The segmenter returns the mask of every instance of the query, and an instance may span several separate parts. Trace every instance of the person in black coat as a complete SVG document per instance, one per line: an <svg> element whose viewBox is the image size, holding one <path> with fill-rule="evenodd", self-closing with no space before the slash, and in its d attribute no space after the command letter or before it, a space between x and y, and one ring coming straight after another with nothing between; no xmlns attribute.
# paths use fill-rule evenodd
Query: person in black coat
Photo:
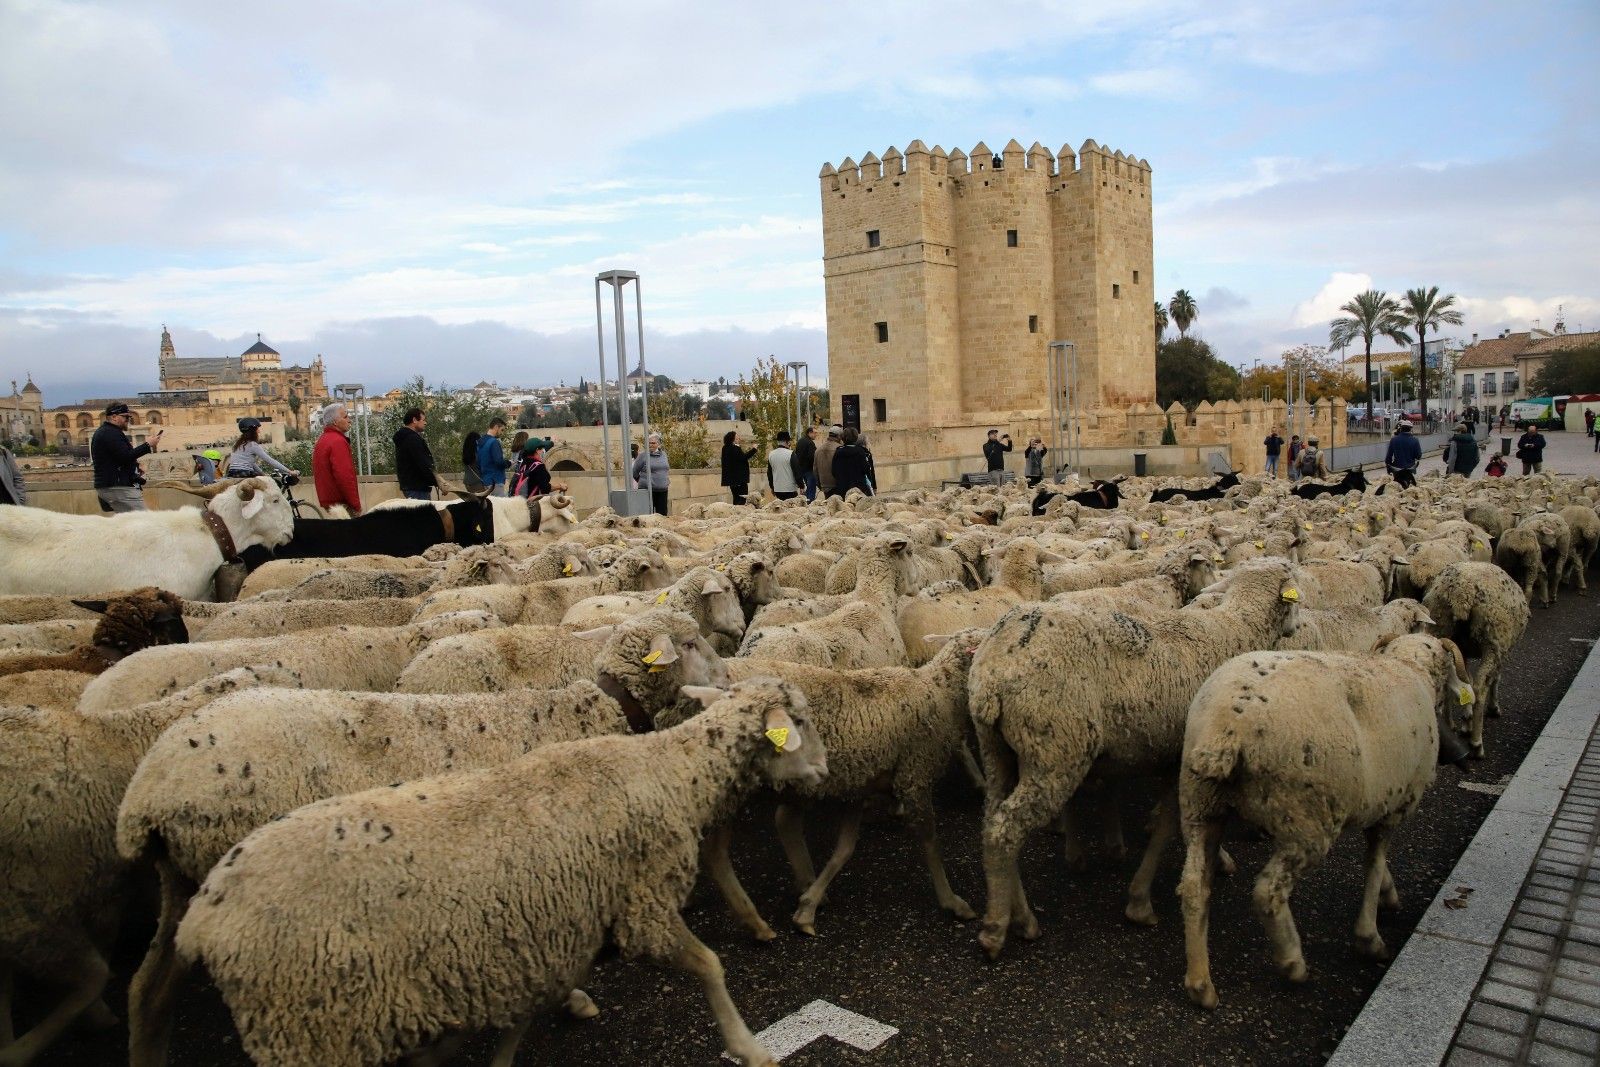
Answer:
<svg viewBox="0 0 1600 1067"><path fill-rule="evenodd" d="M733 505L743 505L746 501L750 476L750 460L758 451L753 447L747 450L740 447L736 430L725 433L721 456L721 484L729 489Z"/></svg>
<svg viewBox="0 0 1600 1067"><path fill-rule="evenodd" d="M91 439L91 457L93 468L93 482L102 511L122 512L146 509L141 490L143 479L138 467L138 460L154 451L164 431L158 431L135 449L125 431L131 420L131 411L125 402L112 402L106 409L103 422Z"/></svg>
<svg viewBox="0 0 1600 1067"><path fill-rule="evenodd" d="M394 434L395 465L397 480L405 497L418 500L430 500L437 480L434 457L421 431L426 427L426 416L422 409L414 407L406 411L402 425Z"/></svg>
<svg viewBox="0 0 1600 1067"><path fill-rule="evenodd" d="M872 464L870 453L859 444L859 433L854 427L845 427L842 434L842 445L833 453L832 466L837 495L843 496L853 487L868 496L874 495L871 482Z"/></svg>
<svg viewBox="0 0 1600 1067"><path fill-rule="evenodd" d="M796 480L801 486L808 502L814 501L818 486L816 467L817 446L816 441L816 426L809 426L805 430L793 453L791 464Z"/></svg>

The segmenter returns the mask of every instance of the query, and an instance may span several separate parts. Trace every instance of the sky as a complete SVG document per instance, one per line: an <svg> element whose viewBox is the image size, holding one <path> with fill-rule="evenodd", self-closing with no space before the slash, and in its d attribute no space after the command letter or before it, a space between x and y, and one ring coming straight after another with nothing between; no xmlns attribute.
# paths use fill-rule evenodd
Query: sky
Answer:
<svg viewBox="0 0 1600 1067"><path fill-rule="evenodd" d="M761 5L714 0L555 5L480 0L270 3L0 0L0 382L32 374L50 404L154 388L159 332L167 324L181 356L237 355L260 335L290 362L325 356L331 379L383 389L420 374L431 383L551 384L597 373L593 275L617 267L641 273L647 366L676 378L736 376L766 354L809 363L814 379L827 377L818 169L919 139L948 148L1040 142L1053 150L1091 138L1151 163L1157 294L1188 288L1200 307L1195 332L1241 367L1326 338L1328 321L1356 291L1439 285L1467 314L1460 338L1534 325L1600 328L1600 6L1589 0L1524 4L1082 0Z"/></svg>

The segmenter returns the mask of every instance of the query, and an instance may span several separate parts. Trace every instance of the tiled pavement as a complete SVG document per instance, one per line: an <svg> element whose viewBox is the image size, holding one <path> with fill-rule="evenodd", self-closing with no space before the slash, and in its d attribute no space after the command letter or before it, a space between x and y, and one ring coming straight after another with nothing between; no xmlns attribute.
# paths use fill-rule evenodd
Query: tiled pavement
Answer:
<svg viewBox="0 0 1600 1067"><path fill-rule="evenodd" d="M1600 731L1594 731L1541 846L1445 1061L1451 1067L1473 1067L1484 1064L1588 1065L1600 1061Z"/></svg>

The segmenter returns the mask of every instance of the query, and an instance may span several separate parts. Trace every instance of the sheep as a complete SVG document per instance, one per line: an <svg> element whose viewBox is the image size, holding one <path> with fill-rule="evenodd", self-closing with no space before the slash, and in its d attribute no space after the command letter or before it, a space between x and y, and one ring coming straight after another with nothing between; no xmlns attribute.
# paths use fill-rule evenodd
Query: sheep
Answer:
<svg viewBox="0 0 1600 1067"><path fill-rule="evenodd" d="M1381 643L1406 634L1427 632L1434 621L1422 604L1408 597L1393 600L1376 610L1364 607L1319 609L1302 606L1299 611L1297 628L1294 634L1278 641L1277 650L1295 650L1357 653L1369 651Z"/></svg>
<svg viewBox="0 0 1600 1067"><path fill-rule="evenodd" d="M1213 610L1190 607L1136 619L1122 612L1049 604L1018 607L1000 621L981 644L971 668L971 714L984 764L987 796L983 834L988 899L980 942L991 957L997 957L1013 924L1030 940L1039 928L1022 890L1017 858L1027 835L1053 819L1097 762L1130 773L1141 769L1163 772L1176 765L1192 682L1237 653L1265 648L1294 631L1299 596L1288 561L1260 561L1227 575L1223 603ZM1176 812L1168 804L1129 890L1128 919L1145 924L1154 922L1148 891L1161 849L1172 833Z"/></svg>
<svg viewBox="0 0 1600 1067"><path fill-rule="evenodd" d="M1586 573L1600 544L1600 518L1592 506L1570 505L1561 509L1558 514L1567 525L1570 532L1570 543L1566 571L1563 578L1569 575L1575 579L1580 596L1586 596Z"/></svg>
<svg viewBox="0 0 1600 1067"><path fill-rule="evenodd" d="M70 650L54 653L23 653L0 657L0 676L36 670L68 670L91 674L101 674L112 664L144 648L188 641L188 636L182 615L183 600L173 594L153 587L146 587L102 600L80 600L79 606L102 614L87 642Z"/></svg>
<svg viewBox="0 0 1600 1067"><path fill-rule="evenodd" d="M270 689L222 697L168 729L148 750L128 786L117 817L117 848L125 861L153 863L161 877L161 910L157 931L129 991L131 1060L136 1064L164 1063L173 996L182 974L175 968L171 940L190 898L205 874L254 829L316 800L443 772L490 766L528 754L535 746L629 731L620 707L590 682L578 682L564 689L493 694L432 696Z"/></svg>
<svg viewBox="0 0 1600 1067"><path fill-rule="evenodd" d="M190 600L212 600L215 573L228 561L198 508L129 512L111 516L64 514L31 507L6 507L0 513L0 594L53 594L99 596L116 589L154 585ZM219 482L196 495L208 496L207 510L222 521L236 553L258 545L271 549L288 541L292 534L292 511L281 491L269 478L259 477L236 482Z"/></svg>
<svg viewBox="0 0 1600 1067"><path fill-rule="evenodd" d="M1546 582L1547 595L1544 606L1549 607L1559 599L1559 583L1569 569L1572 550L1572 540L1571 531L1564 519L1553 513L1540 513L1523 520L1517 526L1532 531L1538 539Z"/></svg>
<svg viewBox="0 0 1600 1067"><path fill-rule="evenodd" d="M957 579L973 589L983 584L973 564L967 557L950 548L914 546L907 556L903 589L909 593L941 581ZM823 591L828 594L845 594L858 586L858 572L863 556L873 551L870 543L844 556L828 570ZM982 544L974 541L968 552L975 557Z"/></svg>
<svg viewBox="0 0 1600 1067"><path fill-rule="evenodd" d="M952 636L925 666L842 670L773 661L729 660L729 675L736 681L769 673L798 688L805 696L818 735L830 754L830 775L817 785L793 788L782 793L775 823L802 896L791 920L801 933L815 935L815 912L830 884L854 851L866 798L874 794L890 792L922 849L939 906L962 921L976 917L970 906L951 889L937 842L932 788L957 753L964 750L967 727L967 671L982 630L966 630ZM813 867L794 798L842 800L849 803L833 854L819 876Z"/></svg>
<svg viewBox="0 0 1600 1067"><path fill-rule="evenodd" d="M83 712L105 712L164 697L184 687L235 667L264 664L301 672L308 687L377 691L389 690L413 656L433 639L449 634L453 618L433 620L434 629L415 626L385 628L339 626L272 637L163 646L147 649L112 666L87 686L78 707ZM485 619L463 619L460 625L481 626Z"/></svg>
<svg viewBox="0 0 1600 1067"><path fill-rule="evenodd" d="M1517 525L1505 531L1498 539L1495 550L1496 564L1513 579L1519 582L1530 607L1534 602L1536 588L1540 592L1542 606L1548 608L1553 600L1552 591L1558 583L1548 572L1538 534L1533 528Z"/></svg>
<svg viewBox="0 0 1600 1067"><path fill-rule="evenodd" d="M286 600L329 599L350 600L373 597L416 597L426 591L465 588L516 581L508 552L502 545L477 545L461 551L439 568L392 571L368 569L328 569L315 572L287 591Z"/></svg>
<svg viewBox="0 0 1600 1067"><path fill-rule="evenodd" d="M776 566L776 576L780 586L822 595L826 588L827 573L840 558L837 553L814 549L810 551L788 556L778 562Z"/></svg>
<svg viewBox="0 0 1600 1067"><path fill-rule="evenodd" d="M744 683L678 727L647 736L598 738L545 747L509 764L323 800L253 832L207 877L176 934L180 960L203 961L234 1015L245 1050L258 1062L323 1064L338 1067L390 1061L459 1031L508 1026L579 985L604 944L681 968L702 980L729 1054L748 1066L773 1067L776 1062L751 1035L728 996L717 956L692 935L679 913L695 881L699 837L724 818L756 783L813 782L826 773L825 751L794 688L762 679ZM510 1064L515 1042L495 1059ZM308 882L303 873L313 863L320 876Z"/></svg>
<svg viewBox="0 0 1600 1067"><path fill-rule="evenodd" d="M264 593L276 591L281 592L292 588L313 574L330 569L329 561L310 559L269 560L250 572L240 591L240 600L254 599ZM394 570L399 569L428 570L430 565L421 557L408 557L400 558L383 555L365 555L339 558L338 569Z"/></svg>
<svg viewBox="0 0 1600 1067"><path fill-rule="evenodd" d="M709 566L726 565L739 555L752 552L762 554L775 563L780 563L785 559L805 551L807 546L803 531L793 523L786 522L775 525L763 532L744 537L737 537L720 541L708 552L698 554L701 562Z"/></svg>
<svg viewBox="0 0 1600 1067"><path fill-rule="evenodd" d="M1466 562L1449 566L1431 586L1423 606L1432 620L1431 632L1454 642L1468 658L1479 661L1472 681L1477 696L1472 711L1470 741L1472 757L1484 756L1483 725L1486 714L1500 714L1499 675L1508 654L1523 634L1531 617L1527 598L1503 569L1493 564Z"/></svg>
<svg viewBox="0 0 1600 1067"><path fill-rule="evenodd" d="M1353 561L1311 559L1300 565L1298 579L1305 606L1323 608L1356 607L1378 608L1385 602L1389 584L1381 570L1372 564Z"/></svg>
<svg viewBox="0 0 1600 1067"><path fill-rule="evenodd" d="M575 577L595 574L597 570L584 549L573 544L558 542L544 547L536 554L517 564L514 568L519 585L565 577Z"/></svg>
<svg viewBox="0 0 1600 1067"><path fill-rule="evenodd" d="M1214 547L1203 542L1186 554L1177 551L1163 559L1151 577L1131 580L1113 587L1093 588L1060 593L1049 598L1052 603L1121 610L1137 613L1181 608L1219 580L1218 567L1223 557L1214 553Z"/></svg>
<svg viewBox="0 0 1600 1067"><path fill-rule="evenodd" d="M682 612L696 619L701 631L708 639L725 638L736 648L745 631L745 618L737 593L724 575L702 566L693 568L670 587L654 594L618 594L585 598L568 609L561 620L562 625L578 629L586 629L613 623L655 607Z"/></svg>
<svg viewBox="0 0 1600 1067"><path fill-rule="evenodd" d="M9 993L13 969L70 986L70 991L31 1030L0 1050L6 1063L25 1064L38 1056L69 1024L98 1001L111 971L101 950L115 934L119 891L128 869L117 855L114 837L116 805L147 746L174 720L226 692L256 684L296 685L300 678L279 668L247 668L209 679L167 697L112 715L83 715L63 708L0 707L0 853L0 975L0 987L7 989L0 1026L11 1033Z"/></svg>
<svg viewBox="0 0 1600 1067"><path fill-rule="evenodd" d="M75 708L85 687L94 679L94 675L72 670L35 670L0 677L0 707L24 707L29 706L67 710Z"/></svg>
<svg viewBox="0 0 1600 1067"><path fill-rule="evenodd" d="M21 651L31 653L54 653L68 651L89 641L96 625L92 618L56 619L26 623L0 624L0 655Z"/></svg>
<svg viewBox="0 0 1600 1067"><path fill-rule="evenodd" d="M749 631L739 655L840 668L905 665L906 651L895 616L896 590L900 577L899 564L909 552L910 544L903 536L880 538L860 560L856 590L852 601L823 618Z"/></svg>
<svg viewBox="0 0 1600 1067"><path fill-rule="evenodd" d="M1396 638L1376 654L1353 655L1304 652L1248 653L1221 665L1198 690L1188 711L1180 776L1180 794L1186 857L1181 883L1188 967L1184 984L1191 999L1207 1009L1217 1006L1206 945L1212 863L1231 813L1266 832L1275 847L1255 883L1253 901L1273 946L1274 965L1291 981L1304 982L1308 973L1288 902L1297 878L1321 861L1345 828L1362 828L1367 840L1365 886L1354 930L1358 951L1382 960L1388 955L1375 920L1379 902L1392 909L1400 905L1387 864L1388 841L1434 780L1436 763L1454 762L1466 752L1455 730L1454 713L1474 700L1459 650L1449 642L1421 635Z"/></svg>
<svg viewBox="0 0 1600 1067"><path fill-rule="evenodd" d="M18 624L75 619L93 619L95 613L78 606L71 596L48 594L0 594L0 624Z"/></svg>
<svg viewBox="0 0 1600 1067"><path fill-rule="evenodd" d="M558 619L574 604L586 597L632 591L659 590L671 585L674 580L669 567L659 553L645 548L633 548L620 555L615 563L598 575L566 578L503 589L482 586L477 589L443 590L425 597L415 619L420 621L437 614L487 607L507 623L547 623Z"/></svg>
<svg viewBox="0 0 1600 1067"><path fill-rule="evenodd" d="M404 598L373 597L353 600L250 601L225 605L226 610L203 624L193 639L202 642L278 635L322 627L346 621L363 625L385 627L402 625L411 621L418 608L418 601Z"/></svg>

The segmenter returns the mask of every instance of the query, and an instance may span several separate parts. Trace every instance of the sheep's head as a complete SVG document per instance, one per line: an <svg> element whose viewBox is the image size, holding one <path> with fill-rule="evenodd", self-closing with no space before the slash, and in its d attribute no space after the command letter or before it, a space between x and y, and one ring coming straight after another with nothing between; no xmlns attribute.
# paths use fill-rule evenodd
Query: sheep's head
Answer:
<svg viewBox="0 0 1600 1067"><path fill-rule="evenodd" d="M768 676L741 681L728 690L699 686L684 686L683 696L705 708L707 715L728 716L738 720L741 735L748 738L757 752L757 766L765 779L774 785L817 785L828 773L825 747L812 722L804 693L792 684Z"/></svg>
<svg viewBox="0 0 1600 1067"><path fill-rule="evenodd" d="M260 544L273 549L286 543L293 537L293 512L282 492L270 478L262 476L242 480L212 498L209 508L225 521L237 551Z"/></svg>
<svg viewBox="0 0 1600 1067"><path fill-rule="evenodd" d="M1406 660L1428 675L1434 683L1436 695L1435 713L1438 730L1438 762L1442 764L1458 763L1467 757L1469 749L1463 738L1470 735L1476 697L1461 649L1451 640L1416 634L1400 636L1379 644L1381 654Z"/></svg>
<svg viewBox="0 0 1600 1067"><path fill-rule="evenodd" d="M103 616L94 630L93 643L124 656L150 646L188 642L189 636L183 617L183 599L174 594L154 587L144 587L128 593L116 595L106 600L73 600L77 606L99 613Z"/></svg>
<svg viewBox="0 0 1600 1067"><path fill-rule="evenodd" d="M769 557L759 553L743 553L728 563L725 572L734 585L745 608L752 613L755 608L779 599L779 588L774 568Z"/></svg>
<svg viewBox="0 0 1600 1067"><path fill-rule="evenodd" d="M700 633L696 621L686 614L658 608L628 619L614 629L597 660L598 673L621 687L662 725L676 721L693 709L678 708L680 686L688 685L726 686L729 677L723 663Z"/></svg>
<svg viewBox="0 0 1600 1067"><path fill-rule="evenodd" d="M677 587L702 600L706 619L713 633L727 635L736 643L744 636L745 618L741 602L734 584L726 575L705 567L695 567L678 582Z"/></svg>
<svg viewBox="0 0 1600 1067"><path fill-rule="evenodd" d="M673 583L673 577L663 557L657 551L640 546L623 553L608 569L617 576L618 589L640 591L669 588Z"/></svg>

